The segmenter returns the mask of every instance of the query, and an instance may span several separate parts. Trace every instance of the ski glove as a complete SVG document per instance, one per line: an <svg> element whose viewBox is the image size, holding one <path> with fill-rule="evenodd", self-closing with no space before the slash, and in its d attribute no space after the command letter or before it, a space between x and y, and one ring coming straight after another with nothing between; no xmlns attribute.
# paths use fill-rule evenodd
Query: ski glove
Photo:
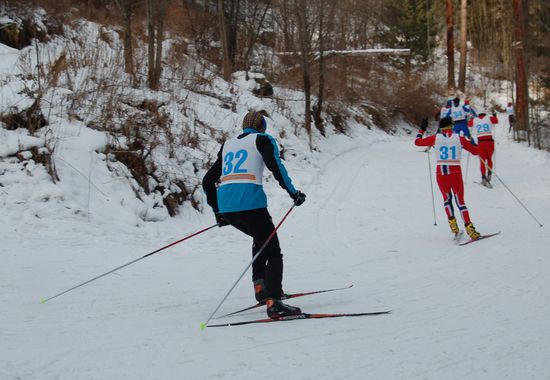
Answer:
<svg viewBox="0 0 550 380"><path fill-rule="evenodd" d="M215 215L216 220L218 224L218 227L222 227L230 224L224 219L224 218L221 214L217 213Z"/></svg>
<svg viewBox="0 0 550 380"><path fill-rule="evenodd" d="M299 190L292 194L291 196L294 201L295 206L299 206L304 203L306 199L306 195L300 191Z"/></svg>
<svg viewBox="0 0 550 380"><path fill-rule="evenodd" d="M420 128L424 133L427 129L428 125L428 118L424 118L421 123Z"/></svg>

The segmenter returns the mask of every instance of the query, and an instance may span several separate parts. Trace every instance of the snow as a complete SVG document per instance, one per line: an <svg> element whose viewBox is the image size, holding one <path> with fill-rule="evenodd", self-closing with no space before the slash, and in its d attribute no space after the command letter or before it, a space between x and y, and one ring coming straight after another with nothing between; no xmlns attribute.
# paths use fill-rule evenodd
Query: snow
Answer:
<svg viewBox="0 0 550 380"><path fill-rule="evenodd" d="M0 129L0 158L9 156L15 154L20 151L30 149L36 147L43 147L45 143L43 139L34 137L32 136L28 136L28 132L26 130L22 131L19 130L15 131Z"/></svg>
<svg viewBox="0 0 550 380"><path fill-rule="evenodd" d="M209 211L157 222L122 225L103 218L111 210L108 201L92 204L101 218L89 220L52 213L16 218L19 195L8 186L1 187L2 210L2 265L0 269L1 304L0 378L49 379L253 378L336 379L548 378L550 331L547 278L550 262L547 253L550 237L545 228L539 228L499 181L491 191L472 182L479 177L476 158L470 159L466 188L466 201L479 232L503 231L500 236L459 248L451 240L438 192L436 200L437 227L433 223L426 154L414 147L411 135L391 137L378 132L357 129L353 138L339 135L330 138L315 167L287 158L286 165L295 182L308 196L306 203L292 212L279 233L285 260L285 291L302 291L355 284L350 290L297 299L293 303L310 312L356 312L392 309L391 315L331 320L301 321L200 330L198 325L205 320L250 260L250 239L230 227L214 229L40 305L40 301L215 223ZM549 154L513 143L500 128L495 169L500 178L544 222L550 211ZM219 315L253 303L251 282L247 274L219 311ZM286 194L272 181L267 183L272 215L277 222L292 204ZM29 210L58 210L57 206L33 197L24 197ZM224 320L242 320L265 317L263 309ZM34 186L44 186L45 178Z"/></svg>

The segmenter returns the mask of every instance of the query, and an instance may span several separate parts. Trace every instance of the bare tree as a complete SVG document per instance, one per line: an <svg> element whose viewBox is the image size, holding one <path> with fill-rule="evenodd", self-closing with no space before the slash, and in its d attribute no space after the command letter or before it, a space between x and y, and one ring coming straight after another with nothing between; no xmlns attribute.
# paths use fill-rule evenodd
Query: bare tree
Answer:
<svg viewBox="0 0 550 380"><path fill-rule="evenodd" d="M310 65L309 61L310 57L310 28L308 23L307 4L307 0L295 0L295 12L297 20L298 33L299 37L299 44L301 52L301 63L305 102L305 122L304 126L309 136L310 149L312 145L311 134L311 94Z"/></svg>
<svg viewBox="0 0 550 380"><path fill-rule="evenodd" d="M318 34L319 42L318 40L319 68L319 77L317 103L313 108L313 117L316 127L324 137L325 133L325 130L322 117L323 105L325 88L325 76L326 66L324 57L325 53L325 36L330 33L332 21L334 16L334 11L335 3L332 2L329 15L328 23L325 22L326 6L325 0L320 0L319 5L319 25Z"/></svg>
<svg viewBox="0 0 550 380"><path fill-rule="evenodd" d="M116 4L120 10L122 14L123 20L123 43L125 66L125 72L131 75L134 85L137 81L133 59L132 32L132 23L134 8L136 1L134 0L115 0ZM90 8L89 4L87 8Z"/></svg>
<svg viewBox="0 0 550 380"><path fill-rule="evenodd" d="M447 36L447 87L449 91L456 88L454 69L454 32L453 9L453 0L447 0L446 14Z"/></svg>
<svg viewBox="0 0 550 380"><path fill-rule="evenodd" d="M458 87L463 93L465 90L466 73L467 53L467 0L461 0L460 19L460 52L459 75Z"/></svg>
<svg viewBox="0 0 550 380"><path fill-rule="evenodd" d="M223 55L223 73L224 79L228 80L235 67L235 59L237 47L238 22L238 18L240 6L240 0L218 0L218 19Z"/></svg>
<svg viewBox="0 0 550 380"><path fill-rule="evenodd" d="M267 14L267 12L271 5L271 0L267 0L259 21L257 24L255 23L256 15L259 11L260 2L257 2L254 7L251 18L252 19L250 23L246 23L247 32L248 36L248 45L245 53L243 58L243 62L245 67L247 77L247 81L248 79L249 62L248 62L250 54L258 40Z"/></svg>
<svg viewBox="0 0 550 380"><path fill-rule="evenodd" d="M218 18L220 34L220 38L222 46L222 52L223 56L222 61L223 72L223 76L225 80L229 80L232 70L229 51L228 30L226 17L224 9L225 8L225 4L224 0L218 0Z"/></svg>
<svg viewBox="0 0 550 380"><path fill-rule="evenodd" d="M516 83L516 113L517 117L516 132L516 138L522 138L518 134L519 131L525 131L528 141L530 140L529 115L529 93L527 80L526 49L526 28L527 0L513 0L514 37L513 48L515 53Z"/></svg>
<svg viewBox="0 0 550 380"><path fill-rule="evenodd" d="M154 90L158 90L160 85L161 67L162 69L162 46L164 38L164 21L166 9L166 0L146 0L147 29L148 33L148 87Z"/></svg>

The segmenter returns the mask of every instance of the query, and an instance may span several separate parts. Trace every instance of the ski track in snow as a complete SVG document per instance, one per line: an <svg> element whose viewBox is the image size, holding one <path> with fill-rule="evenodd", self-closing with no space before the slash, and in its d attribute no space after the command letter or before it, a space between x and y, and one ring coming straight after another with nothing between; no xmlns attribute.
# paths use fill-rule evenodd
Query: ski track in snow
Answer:
<svg viewBox="0 0 550 380"><path fill-rule="evenodd" d="M285 260L285 288L288 292L313 290L355 284L351 289L288 301L308 312L357 312L393 309L390 315L328 320L297 321L201 330L198 325L209 315L250 259L250 243L246 237L228 227L211 231L41 305L38 301L143 255L214 222L208 212L189 221L174 220L127 235L75 225L70 234L40 233L36 236L3 228L0 273L0 379L255 379L550 379L550 315L548 279L550 235L546 226L540 229L496 179L492 191L472 183L480 176L476 157L470 158L465 197L474 223L481 233L503 230L500 236L459 248L452 240L444 215L440 193L434 188L437 222L434 227L426 154L418 151L411 136L394 138L343 151L318 170L305 190L308 202L293 211L279 233ZM549 155L509 142L503 135L497 146L496 172L543 223L550 213ZM249 272L221 308L219 314L253 303ZM284 214L286 205L274 199L269 204L275 223ZM244 320L265 317L263 308L227 319ZM300 173L289 162L289 172L297 181Z"/></svg>

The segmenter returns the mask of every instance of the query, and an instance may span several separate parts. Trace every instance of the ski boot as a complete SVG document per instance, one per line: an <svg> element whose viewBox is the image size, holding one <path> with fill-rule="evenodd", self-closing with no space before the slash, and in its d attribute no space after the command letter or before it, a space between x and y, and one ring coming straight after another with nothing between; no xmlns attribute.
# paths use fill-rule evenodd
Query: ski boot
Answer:
<svg viewBox="0 0 550 380"><path fill-rule="evenodd" d="M478 239L481 235L476 231L474 225L470 222L465 224L466 230L466 231L471 239L474 240Z"/></svg>
<svg viewBox="0 0 550 380"><path fill-rule="evenodd" d="M265 303L267 296L265 288L265 284L264 279L258 279L253 282L254 286L255 298L259 303Z"/></svg>
<svg viewBox="0 0 550 380"><path fill-rule="evenodd" d="M283 303L280 299L269 298L266 300L266 304L267 308L266 311L269 318L276 318L301 314L301 309L297 307L291 306Z"/></svg>
<svg viewBox="0 0 550 380"><path fill-rule="evenodd" d="M489 188L493 188L493 187L491 183L492 176L492 172L489 171L489 172L486 177L486 186Z"/></svg>
<svg viewBox="0 0 550 380"><path fill-rule="evenodd" d="M451 218L450 216L448 220L450 228L452 232L455 236L459 233L459 230L456 219L453 215Z"/></svg>
<svg viewBox="0 0 550 380"><path fill-rule="evenodd" d="M481 184L482 185L486 187L488 187L487 182L488 184L487 178L484 174L482 177Z"/></svg>

